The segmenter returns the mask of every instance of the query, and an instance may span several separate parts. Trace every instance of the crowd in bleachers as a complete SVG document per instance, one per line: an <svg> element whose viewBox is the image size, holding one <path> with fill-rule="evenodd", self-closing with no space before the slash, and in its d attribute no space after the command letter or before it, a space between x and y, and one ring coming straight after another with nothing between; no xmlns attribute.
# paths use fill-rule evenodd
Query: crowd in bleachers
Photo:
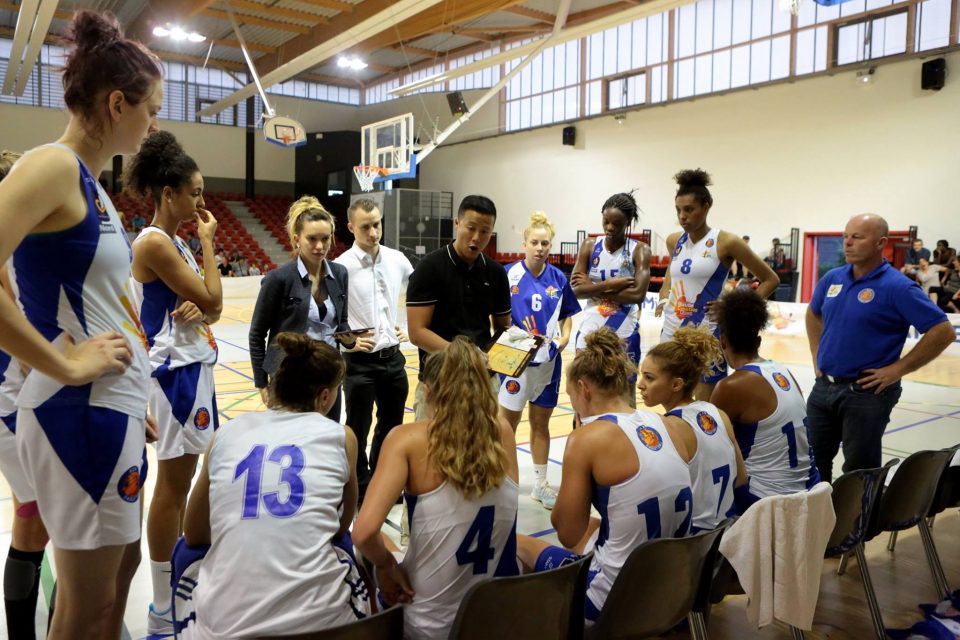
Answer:
<svg viewBox="0 0 960 640"><path fill-rule="evenodd" d="M936 304L947 312L960 314L960 262L956 249L949 246L949 242L944 239L938 240L932 253L924 244L922 239L915 238L907 251L905 262L901 269L902 273L916 281Z"/></svg>

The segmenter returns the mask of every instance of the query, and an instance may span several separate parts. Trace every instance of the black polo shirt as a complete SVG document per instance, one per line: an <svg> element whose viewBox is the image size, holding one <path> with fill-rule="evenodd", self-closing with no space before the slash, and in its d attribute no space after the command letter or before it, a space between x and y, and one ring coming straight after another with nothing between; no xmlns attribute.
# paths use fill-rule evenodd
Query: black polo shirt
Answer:
<svg viewBox="0 0 960 640"><path fill-rule="evenodd" d="M508 280L503 266L481 254L471 268L458 254L451 243L427 255L414 270L409 279L406 305L410 307L434 306L429 329L449 342L458 335L465 335L482 348L492 338L490 316L509 316L511 312L511 302ZM421 348L419 352L421 370L427 354Z"/></svg>

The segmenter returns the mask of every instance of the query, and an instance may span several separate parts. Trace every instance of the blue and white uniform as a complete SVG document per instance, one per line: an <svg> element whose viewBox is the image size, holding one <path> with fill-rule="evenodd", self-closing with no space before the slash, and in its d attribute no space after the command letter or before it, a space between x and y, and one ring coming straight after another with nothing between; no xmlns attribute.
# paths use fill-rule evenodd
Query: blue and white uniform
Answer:
<svg viewBox="0 0 960 640"><path fill-rule="evenodd" d="M208 458L211 547L201 564L193 599L197 620L186 629L190 640L290 635L319 630L355 621L369 614L369 597L351 556L331 542L340 528L339 509L350 473L346 452L344 427L317 413L298 413L272 410L241 415L230 422L229 428L217 434Z"/></svg>
<svg viewBox="0 0 960 640"><path fill-rule="evenodd" d="M663 315L663 325L660 342L670 341L679 327L702 327L719 338L719 328L707 313L707 304L718 299L723 290L729 268L719 257L718 252L720 229L711 229L699 242L693 243L686 232L681 235L673 251L669 268L671 287ZM727 367L725 361L714 368L709 375L703 378L704 383L715 383L727 375Z"/></svg>
<svg viewBox="0 0 960 640"><path fill-rule="evenodd" d="M606 298L589 298L584 309L584 314L576 337L575 346L578 351L586 347L585 339L588 335L599 328L606 327L611 329L625 341L627 355L633 364L637 365L640 359L639 310L637 304L623 304ZM592 283L598 283L614 277L631 277L635 275L633 255L638 243L635 239L626 238L624 246L614 253L608 252L604 245L604 236L597 237L591 257L588 275Z"/></svg>
<svg viewBox="0 0 960 640"><path fill-rule="evenodd" d="M79 158L80 186L87 205L86 217L79 224L61 231L32 234L25 237L13 255L11 275L17 282L19 304L33 327L60 349L67 335L77 343L107 331L118 331L126 337L132 350L132 364L122 373L110 373L84 386L66 386L34 369L27 375L18 397L17 440L21 460L37 498L38 506L55 547L67 549L90 549L133 542L140 537L140 494L146 471L144 424L146 409L145 392L150 371L145 336L128 291L132 253L123 226L108 196Z"/></svg>
<svg viewBox="0 0 960 640"><path fill-rule="evenodd" d="M750 423L734 423L734 433L740 448L749 478L748 484L737 489L737 507L740 512L761 498L773 495L783 495L810 489L820 481L818 470L811 458L807 430L806 402L793 376L785 366L768 360L744 365L740 370L752 372L769 385L776 395L777 403L773 413L758 422Z"/></svg>
<svg viewBox="0 0 960 640"><path fill-rule="evenodd" d="M632 413L606 414L583 419L584 425L599 420L614 422L629 440L639 461L638 473L624 482L611 486L593 485L591 502L602 518L593 549L594 553L589 572L585 604L585 616L588 621L595 621L603 607L615 579L632 551L647 540L686 536L690 528L694 507L689 467L677 451L660 416L650 411L638 410ZM548 547L538 558L535 571L554 568L577 558L572 552L555 547Z"/></svg>
<svg viewBox="0 0 960 640"><path fill-rule="evenodd" d="M501 375L501 384L498 404L512 411L521 411L528 402L544 408L553 408L557 406L562 367L561 356L554 340L561 335L560 325L563 320L576 314L582 309L564 274L553 265L547 264L539 276L533 275L527 267L525 261L521 260L507 268L507 276L510 287L513 324L533 334L545 336L548 340L537 352L523 373L517 378Z"/></svg>
<svg viewBox="0 0 960 640"><path fill-rule="evenodd" d="M15 497L21 504L34 501L35 497L33 489L26 477L19 456L16 443L17 397L23 382L22 370L18 361L0 350L0 423L0 471L8 483Z"/></svg>
<svg viewBox="0 0 960 640"><path fill-rule="evenodd" d="M161 460L177 458L185 454L202 454L219 423L214 387L213 367L217 359L217 345L209 325L200 320L184 324L170 316L184 301L159 278L143 284L132 278L134 296L150 349L151 381L149 407L158 424L157 458ZM170 238L160 227L148 226L143 229L135 242L151 234L159 234L171 242L187 265L201 278L200 270L190 250L180 237Z"/></svg>
<svg viewBox="0 0 960 640"><path fill-rule="evenodd" d="M734 484L737 472L735 445L730 439L718 408L709 402L695 401L666 413L681 418L691 426L697 439L697 451L689 463L693 492L694 514L691 533L713 529L726 518L735 515L734 502Z"/></svg>
<svg viewBox="0 0 960 640"><path fill-rule="evenodd" d="M405 494L410 533L410 542L402 563L415 594L414 601L404 607L405 638L416 640L447 638L458 609L466 593L474 584L493 577L519 575L516 553L516 527L519 487L510 477L504 476L499 487L491 489L479 498L467 499L447 480L433 491L419 495Z"/></svg>

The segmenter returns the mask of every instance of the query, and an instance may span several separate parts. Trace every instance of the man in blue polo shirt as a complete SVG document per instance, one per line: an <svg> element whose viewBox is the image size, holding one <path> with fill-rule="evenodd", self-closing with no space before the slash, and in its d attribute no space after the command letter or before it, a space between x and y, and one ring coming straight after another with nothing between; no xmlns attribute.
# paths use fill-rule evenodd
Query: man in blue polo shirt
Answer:
<svg viewBox="0 0 960 640"><path fill-rule="evenodd" d="M883 258L883 250L888 241L888 225L882 217L870 213L852 217L844 230L844 253L847 265L830 270L818 283L806 314L806 327L816 374L816 381L807 403L810 444L821 478L830 482L832 475L832 464L842 442L844 458L843 472L881 465L881 439L891 413L901 394L900 379L936 358L955 339L955 333L945 314L927 297L916 283L904 277ZM901 358L902 350L911 325L924 335L915 347Z"/></svg>

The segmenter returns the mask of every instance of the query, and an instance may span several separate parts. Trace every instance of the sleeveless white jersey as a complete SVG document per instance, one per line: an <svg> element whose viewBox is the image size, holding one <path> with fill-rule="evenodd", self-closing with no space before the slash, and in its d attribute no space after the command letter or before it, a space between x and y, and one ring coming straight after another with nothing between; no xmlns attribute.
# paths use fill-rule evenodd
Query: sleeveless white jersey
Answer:
<svg viewBox="0 0 960 640"><path fill-rule="evenodd" d="M344 553L330 542L340 527L338 510L349 475L343 426L317 413L293 413L269 410L241 415L217 435L209 455L211 548L202 563L194 596L197 618L193 638L230 638L284 635L308 632L357 620L364 586L347 582L351 564Z"/></svg>
<svg viewBox="0 0 960 640"><path fill-rule="evenodd" d="M694 531L711 530L728 517L735 515L734 500L734 484L737 472L736 455L733 442L729 438L718 408L709 402L695 401L671 411L666 415L680 417L692 427L697 439L697 452L689 464L693 490L694 513L693 524Z"/></svg>
<svg viewBox="0 0 960 640"><path fill-rule="evenodd" d="M585 338L594 331L603 327L611 328L620 338L630 338L639 331L639 312L637 304L622 304L609 299L597 298L589 298L586 303L580 327L577 334L575 347L579 350L585 348ZM627 237L624 246L612 254L605 249L603 236L599 236L596 241L591 257L588 275L593 284L617 277L630 277L634 275L633 254L638 242Z"/></svg>
<svg viewBox="0 0 960 640"><path fill-rule="evenodd" d="M773 413L766 418L755 423L734 423L734 432L740 448L750 480L748 492L759 497L793 493L811 488L820 480L816 468L812 463L809 449L807 427L806 402L793 376L785 366L769 361L747 364L740 369L757 373L776 393L777 405Z"/></svg>
<svg viewBox="0 0 960 640"><path fill-rule="evenodd" d="M505 475L499 487L489 490L480 498L468 500L447 481L431 492L415 496L404 494L410 526L410 542L402 563L416 595L404 610L405 638L418 639L446 639L465 593L475 584L493 577L519 575L516 553L516 527L519 487L511 478Z"/></svg>
<svg viewBox="0 0 960 640"><path fill-rule="evenodd" d="M18 361L5 352L0 351L0 418L16 413L16 404L18 395L23 382L22 370Z"/></svg>
<svg viewBox="0 0 960 640"><path fill-rule="evenodd" d="M617 485L603 486L594 483L591 502L602 517L591 567L591 574L595 574L588 586L587 596L598 611L602 609L611 587L624 563L634 549L647 540L686 536L689 530L693 508L689 468L677 452L660 416L650 411L638 410L631 414L622 413L601 415L583 421L607 420L616 423L632 444L639 462L639 471L635 476Z"/></svg>
<svg viewBox="0 0 960 640"><path fill-rule="evenodd" d="M18 407L36 408L48 402L84 404L111 409L143 420L146 414L146 392L150 369L148 360L146 338L132 301L129 286L132 251L122 224L107 194L79 159L80 183L87 205L87 215L78 225L61 231L27 235L13 254L11 275L17 282L19 303L29 321L47 340L62 348L64 333L78 343L107 331L120 331L129 342L133 353L132 363L124 373L108 373L90 384L79 387L67 387L34 369L28 374L18 398Z"/></svg>
<svg viewBox="0 0 960 640"><path fill-rule="evenodd" d="M660 342L670 340L676 328L688 326L701 326L718 336L717 326L706 314L706 304L720 298L729 269L718 257L719 229L711 229L699 242L693 243L686 232L682 234L673 250L669 267L671 287L663 316L663 327Z"/></svg>
<svg viewBox="0 0 960 640"><path fill-rule="evenodd" d="M144 284L131 277L134 297L150 350L150 362L152 369L173 369L195 363L214 364L217 359L217 344L209 325L201 320L185 324L173 319L171 315L184 301L159 278ZM184 261L201 279L200 270L189 248L180 237L171 238L160 228L148 226L141 231L135 242L150 234L159 234L171 241Z"/></svg>
<svg viewBox="0 0 960 640"><path fill-rule="evenodd" d="M560 325L561 321L578 313L581 307L564 274L553 265L547 264L540 276L534 276L529 270L523 260L508 267L507 274L511 295L512 323L531 333L548 337L548 342L541 347L532 359L532 363L539 364L552 360L557 354L557 345L552 341L561 335Z"/></svg>

